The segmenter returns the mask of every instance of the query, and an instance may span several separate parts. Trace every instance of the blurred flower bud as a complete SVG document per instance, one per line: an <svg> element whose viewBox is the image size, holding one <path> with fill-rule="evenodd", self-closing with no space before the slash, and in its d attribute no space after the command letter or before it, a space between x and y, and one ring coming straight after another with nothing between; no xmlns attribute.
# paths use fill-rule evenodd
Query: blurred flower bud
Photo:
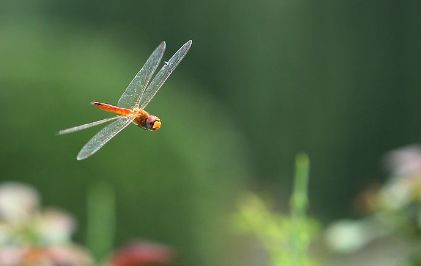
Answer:
<svg viewBox="0 0 421 266"><path fill-rule="evenodd" d="M162 245L149 242L135 242L116 252L113 256L111 260L111 266L142 266L157 265L169 262L173 256L172 252L169 248Z"/></svg>
<svg viewBox="0 0 421 266"><path fill-rule="evenodd" d="M386 165L391 172L393 176L402 177L409 177L416 176L421 178L421 146L417 145L410 145L388 153L385 158Z"/></svg>
<svg viewBox="0 0 421 266"><path fill-rule="evenodd" d="M15 183L9 182L11 183L5 183L0 186L0 220L6 221L6 222L18 224L26 222L31 216L37 208L39 203L39 198L37 192L33 189L25 184Z"/></svg>
<svg viewBox="0 0 421 266"><path fill-rule="evenodd" d="M359 215L366 215L372 213L378 206L378 195L380 188L381 187L377 184L371 184L365 189L360 193L357 196L353 203L355 209Z"/></svg>
<svg viewBox="0 0 421 266"><path fill-rule="evenodd" d="M16 266L21 265L21 261L23 254L27 251L23 248L11 247L1 247L0 250L0 265L5 266Z"/></svg>

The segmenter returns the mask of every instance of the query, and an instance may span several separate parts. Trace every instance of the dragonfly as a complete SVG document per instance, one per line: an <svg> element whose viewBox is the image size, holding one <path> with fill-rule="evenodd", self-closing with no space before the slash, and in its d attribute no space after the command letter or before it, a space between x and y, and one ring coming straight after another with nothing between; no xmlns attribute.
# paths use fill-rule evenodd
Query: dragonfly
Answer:
<svg viewBox="0 0 421 266"><path fill-rule="evenodd" d="M154 77L153 76L160 63L166 48L166 43L162 42L152 53L149 57L146 62L127 87L118 101L117 105L99 102L92 102L93 106L105 111L118 115L78 126L58 131L59 135L72 133L109 122L114 121L102 129L85 144L77 155L77 160L82 160L91 156L95 153L120 132L132 123L146 130L152 131L156 131L161 128L162 122L157 116L148 113L145 109L150 102L171 74L187 54L192 44L190 39L167 61L164 64Z"/></svg>

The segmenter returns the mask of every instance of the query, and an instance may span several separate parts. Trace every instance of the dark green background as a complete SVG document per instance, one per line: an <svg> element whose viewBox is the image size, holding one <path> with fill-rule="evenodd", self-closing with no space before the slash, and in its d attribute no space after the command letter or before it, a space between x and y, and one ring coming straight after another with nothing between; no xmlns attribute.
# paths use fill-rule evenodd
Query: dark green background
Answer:
<svg viewBox="0 0 421 266"><path fill-rule="evenodd" d="M421 1L262 0L204 1L81 1L42 0L30 1L1 0L0 5L0 114L2 121L0 136L1 180L18 180L33 184L42 194L46 205L64 208L77 216L80 226L77 239L82 242L86 219L86 193L91 186L103 180L115 186L117 205L116 246L135 238L153 239L172 246L179 251L176 265L225 265L236 247L229 242L228 216L240 191L250 188L284 200L288 197L294 157L297 152L308 152L312 161L310 192L311 213L323 221L352 215L352 200L367 184L383 179L381 157L387 151L407 144L419 142L421 134L420 104L421 96L420 53ZM95 129L68 136L55 136L56 130L106 117L104 113L93 109L88 103L93 100L115 103L131 79L155 47L163 40L167 41L166 60L188 39L193 39L193 48L147 109L163 119L163 129L155 134L131 126L93 157L81 162L75 161L75 156L84 143L95 133Z"/></svg>

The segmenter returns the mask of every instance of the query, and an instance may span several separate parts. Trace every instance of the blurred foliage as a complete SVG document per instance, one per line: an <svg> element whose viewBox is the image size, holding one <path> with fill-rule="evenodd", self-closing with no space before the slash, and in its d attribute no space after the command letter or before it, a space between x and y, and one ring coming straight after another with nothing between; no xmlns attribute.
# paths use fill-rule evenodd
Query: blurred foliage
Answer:
<svg viewBox="0 0 421 266"><path fill-rule="evenodd" d="M309 252L309 245L316 237L319 226L318 222L307 217L306 213L308 204L307 199L307 189L309 166L309 160L306 154L299 154L296 159L296 169L294 191L291 197L291 214L288 216L271 212L262 199L251 193L245 196L240 205L239 210L234 217L234 226L241 232L254 235L263 245L268 254L272 266L280 266L284 265L293 266L304 266L319 265Z"/></svg>

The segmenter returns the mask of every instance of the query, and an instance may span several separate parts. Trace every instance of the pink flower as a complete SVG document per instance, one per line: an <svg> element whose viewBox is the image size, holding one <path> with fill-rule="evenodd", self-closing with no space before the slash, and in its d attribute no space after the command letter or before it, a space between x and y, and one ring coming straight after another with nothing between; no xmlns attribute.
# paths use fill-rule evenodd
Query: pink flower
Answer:
<svg viewBox="0 0 421 266"><path fill-rule="evenodd" d="M116 252L113 256L111 260L111 265L116 266L143 266L158 265L164 263L169 262L173 256L173 252L167 247L157 244L149 242L135 242L131 244Z"/></svg>
<svg viewBox="0 0 421 266"><path fill-rule="evenodd" d="M418 202L421 201L421 146L417 145L412 145L390 152L386 157L386 162L392 173L392 179L384 186L380 192L380 204L384 207L391 209L400 209L414 201Z"/></svg>
<svg viewBox="0 0 421 266"><path fill-rule="evenodd" d="M402 177L411 177L415 176L417 177L421 176L421 146L417 145L411 145L389 152L386 156L386 163L388 167L391 171L393 176Z"/></svg>
<svg viewBox="0 0 421 266"><path fill-rule="evenodd" d="M15 266L19 265L22 261L22 258L27 249L15 247L0 247L0 265L5 266Z"/></svg>

